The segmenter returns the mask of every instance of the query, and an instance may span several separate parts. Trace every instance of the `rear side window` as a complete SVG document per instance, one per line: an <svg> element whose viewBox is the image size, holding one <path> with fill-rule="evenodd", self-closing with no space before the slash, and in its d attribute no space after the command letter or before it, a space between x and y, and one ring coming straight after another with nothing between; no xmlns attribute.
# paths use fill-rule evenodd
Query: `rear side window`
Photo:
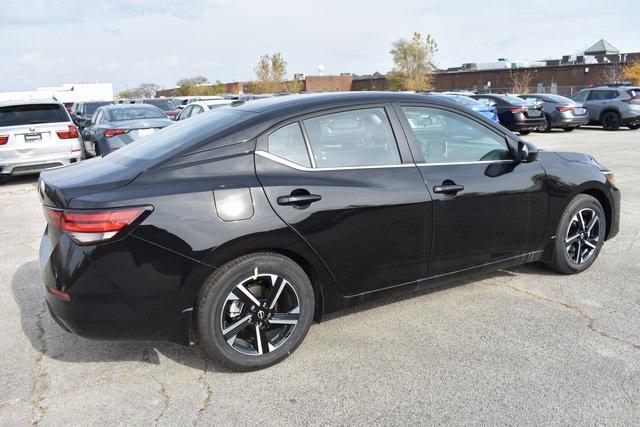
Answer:
<svg viewBox="0 0 640 427"><path fill-rule="evenodd" d="M586 101L590 93L590 91L581 91L574 95L571 99L578 102L582 102Z"/></svg>
<svg viewBox="0 0 640 427"><path fill-rule="evenodd" d="M456 113L429 107L408 107L402 107L405 116L413 132L416 141L426 163L460 163L485 161L508 160L512 159L504 138L476 122L468 118Z"/></svg>
<svg viewBox="0 0 640 427"><path fill-rule="evenodd" d="M607 100L614 99L619 96L619 95L618 91L612 90L595 90L590 93L588 100L598 101L599 100Z"/></svg>
<svg viewBox="0 0 640 427"><path fill-rule="evenodd" d="M368 108L325 115L308 119L303 121L317 168L389 165L401 164L401 162L396 140L384 108Z"/></svg>
<svg viewBox="0 0 640 427"><path fill-rule="evenodd" d="M311 167L311 165L303 135L299 124L297 122L283 127L269 135L268 140L268 151L273 154L297 164L307 167Z"/></svg>
<svg viewBox="0 0 640 427"><path fill-rule="evenodd" d="M640 88L635 88L627 91L628 95L632 97L640 97Z"/></svg>
<svg viewBox="0 0 640 427"><path fill-rule="evenodd" d="M21 105L0 107L0 127L5 126L11 126L61 122L66 122L70 120L66 111L62 105L54 104L30 104L26 105Z"/></svg>

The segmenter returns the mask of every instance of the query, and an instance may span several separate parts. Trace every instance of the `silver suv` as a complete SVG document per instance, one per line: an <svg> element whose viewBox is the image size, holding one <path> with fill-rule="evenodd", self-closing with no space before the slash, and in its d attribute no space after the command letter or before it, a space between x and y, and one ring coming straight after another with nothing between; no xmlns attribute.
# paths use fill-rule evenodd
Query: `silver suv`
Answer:
<svg viewBox="0 0 640 427"><path fill-rule="evenodd" d="M72 121L63 104L54 100L22 101L0 102L0 183L12 175L35 174L46 168L65 165L80 161L82 157L82 142L77 127Z"/></svg>
<svg viewBox="0 0 640 427"><path fill-rule="evenodd" d="M625 126L631 129L638 129L640 126L640 87L624 85L604 85L587 88L582 90L573 95L571 99L577 102L583 103L587 108L590 124L599 124L606 130L616 130L621 126Z"/></svg>

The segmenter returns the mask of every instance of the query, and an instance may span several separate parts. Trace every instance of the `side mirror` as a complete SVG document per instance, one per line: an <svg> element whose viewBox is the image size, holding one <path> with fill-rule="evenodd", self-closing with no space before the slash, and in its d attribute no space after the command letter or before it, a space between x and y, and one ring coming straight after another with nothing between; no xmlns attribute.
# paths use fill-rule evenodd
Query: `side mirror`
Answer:
<svg viewBox="0 0 640 427"><path fill-rule="evenodd" d="M537 147L531 144L526 143L523 141L518 141L517 159L519 163L521 162L526 163L530 163L536 161L538 156L538 151Z"/></svg>

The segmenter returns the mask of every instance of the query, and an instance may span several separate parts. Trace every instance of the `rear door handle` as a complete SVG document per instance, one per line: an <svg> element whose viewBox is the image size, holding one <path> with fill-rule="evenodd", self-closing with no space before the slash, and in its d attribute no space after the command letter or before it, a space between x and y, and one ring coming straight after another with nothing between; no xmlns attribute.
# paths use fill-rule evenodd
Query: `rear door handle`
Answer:
<svg viewBox="0 0 640 427"><path fill-rule="evenodd" d="M464 190L464 186L455 184L448 184L446 185L434 186L433 189L434 193L439 193L450 195L454 195L463 190Z"/></svg>
<svg viewBox="0 0 640 427"><path fill-rule="evenodd" d="M295 195L281 196L277 198L277 203L280 205L292 205L301 206L308 205L314 202L321 200L323 196L311 194L305 195Z"/></svg>

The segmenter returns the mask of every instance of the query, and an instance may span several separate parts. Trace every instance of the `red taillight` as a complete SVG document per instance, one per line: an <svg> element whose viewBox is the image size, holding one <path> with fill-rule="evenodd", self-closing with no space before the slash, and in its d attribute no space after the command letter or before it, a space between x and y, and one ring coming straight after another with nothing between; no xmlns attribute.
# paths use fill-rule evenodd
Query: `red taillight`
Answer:
<svg viewBox="0 0 640 427"><path fill-rule="evenodd" d="M150 210L150 207L139 207L93 211L71 210L59 210L50 208L45 206L44 211L48 223L62 230L67 233L78 243L90 243L108 240L115 236L117 233L135 221L145 212Z"/></svg>
<svg viewBox="0 0 640 427"><path fill-rule="evenodd" d="M512 108L510 109L511 113L515 114L520 113L524 113L527 109L524 107L518 107L516 108Z"/></svg>
<svg viewBox="0 0 640 427"><path fill-rule="evenodd" d="M47 291L56 297L65 301L70 301L72 296L68 293L54 288L46 287Z"/></svg>
<svg viewBox="0 0 640 427"><path fill-rule="evenodd" d="M4 145L7 144L9 137L8 135L0 135L0 145Z"/></svg>
<svg viewBox="0 0 640 427"><path fill-rule="evenodd" d="M573 110L576 107L570 106L560 106L556 107L556 110L560 112L564 112Z"/></svg>
<svg viewBox="0 0 640 427"><path fill-rule="evenodd" d="M58 131L56 132L59 138L62 139L67 139L78 138L79 136L78 128L74 125L68 125L68 130L62 131Z"/></svg>
<svg viewBox="0 0 640 427"><path fill-rule="evenodd" d="M128 129L108 129L104 130L104 136L109 138L110 137L127 133L131 130Z"/></svg>

